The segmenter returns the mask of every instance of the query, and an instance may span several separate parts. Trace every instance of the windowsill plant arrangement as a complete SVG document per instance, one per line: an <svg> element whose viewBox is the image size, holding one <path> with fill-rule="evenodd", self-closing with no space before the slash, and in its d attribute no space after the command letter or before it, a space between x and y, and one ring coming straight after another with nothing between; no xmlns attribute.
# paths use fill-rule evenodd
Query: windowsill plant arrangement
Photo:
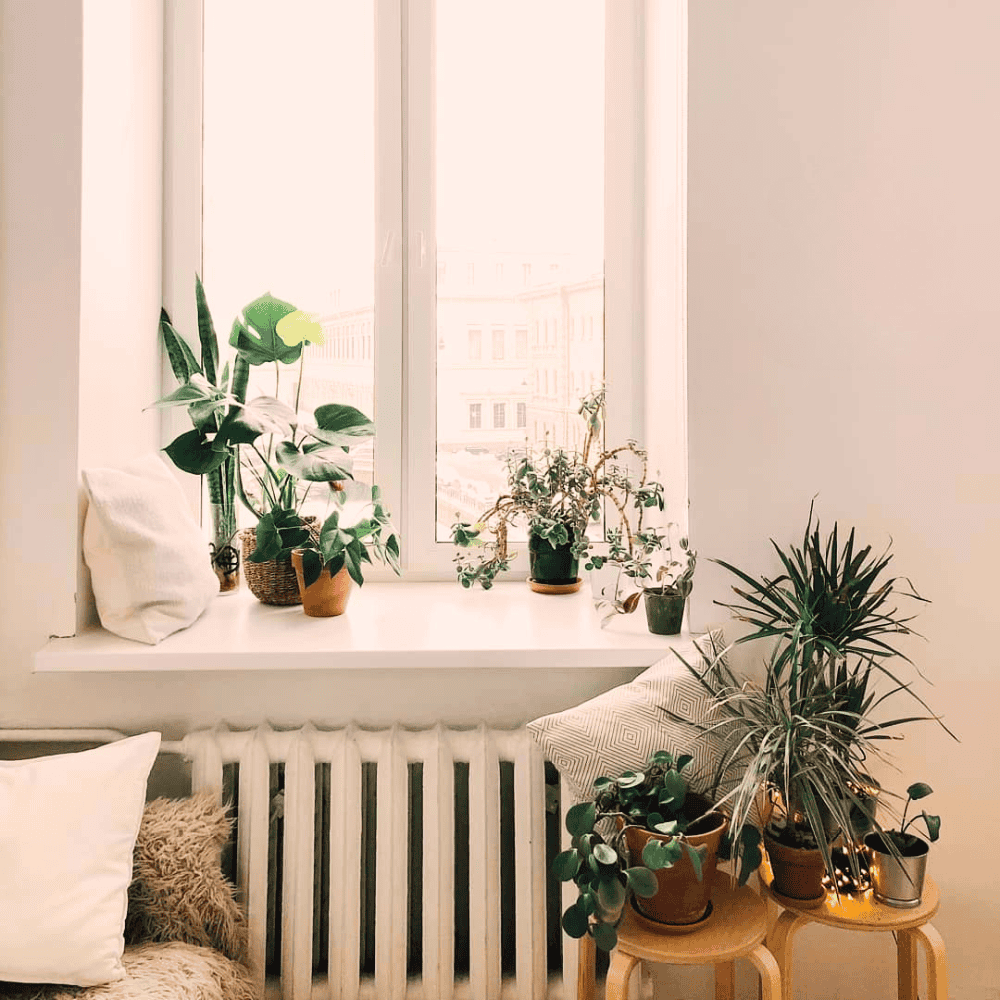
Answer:
<svg viewBox="0 0 1000 1000"><path fill-rule="evenodd" d="M291 560L291 551L319 533L314 519L302 516L302 506L314 482L329 484L334 503L343 504L344 495L339 485L353 476L350 448L375 433L370 419L354 407L333 403L317 406L310 422L299 417L306 346L324 343L321 325L290 304L266 294L249 303L234 321L229 342L236 351L235 361L219 370L219 345L201 281L195 277L201 364L171 323L166 311L161 311L160 330L179 388L154 405L186 407L195 429L180 435L164 450L180 470L197 475L207 475L213 520L213 553L225 553L227 567L239 562L234 546L237 497L257 520L257 527L243 532L244 572L252 592L265 603L292 604L302 601ZM270 364L275 367L275 394L246 399L251 367ZM279 399L281 367L299 364L293 408ZM384 513L374 487L372 500ZM248 490L244 476L252 481Z"/></svg>
<svg viewBox="0 0 1000 1000"><path fill-rule="evenodd" d="M588 933L600 948L610 951L617 944L617 931L630 895L638 897L634 905L646 917L664 924L689 925L701 921L707 913L720 842L726 830L726 818L704 798L690 791L682 772L693 759L687 754L675 758L665 750L653 753L642 771L626 771L616 778L600 777L594 781L594 799L573 805L567 812L566 826L573 839L571 847L554 858L552 871L562 881L574 881L579 898L564 911L562 925L567 934L578 939Z"/></svg>
<svg viewBox="0 0 1000 1000"><path fill-rule="evenodd" d="M507 570L517 553L510 549L509 537L515 525L528 528L529 578L534 589L567 591L579 588L578 564L591 550L586 528L605 513L618 519L618 526L608 529L609 555L591 558L588 568L596 568L608 561L620 564L625 572L638 577L650 576L651 554L663 547L665 536L656 530L643 527L647 511L664 509L663 485L647 479L647 455L634 441L606 450L599 445L605 418L605 392L602 387L582 399L579 411L587 426L580 451L544 446L540 452L531 447L508 456L508 490L473 524L459 522L452 526L452 541L462 549L478 549L478 555L470 557L460 552L455 557L458 581L467 588L477 583L488 590L499 574ZM618 611L632 611L637 601L627 607L619 601ZM639 467L636 473L629 469L628 460Z"/></svg>
<svg viewBox="0 0 1000 1000"><path fill-rule="evenodd" d="M717 561L740 579L742 586L733 588L743 603L725 605L754 630L737 642L765 639L773 644L761 685L736 675L720 654L699 677L715 697L718 719L700 728L726 740L714 787L725 792L717 801L731 812L731 835L738 854L747 841L742 834L761 810L765 820L764 838L777 892L797 900L822 898L824 874L837 886L839 861L858 885L864 882L859 846L868 829L880 830L876 817L877 785L866 770L874 759L885 758L879 746L900 726L916 721L941 719L933 715L884 719L874 713L886 699L903 691L928 710L926 704L888 665L895 657L911 663L893 644L896 636L913 634L906 616L890 603L896 596L924 601L904 578L882 576L891 556L871 557L871 546L855 550L854 530L841 550L836 524L824 543L810 513L802 546L785 551L772 542L785 571L775 579L757 579L725 562ZM881 676L892 686L879 696L874 681ZM832 850L839 839L844 850Z"/></svg>

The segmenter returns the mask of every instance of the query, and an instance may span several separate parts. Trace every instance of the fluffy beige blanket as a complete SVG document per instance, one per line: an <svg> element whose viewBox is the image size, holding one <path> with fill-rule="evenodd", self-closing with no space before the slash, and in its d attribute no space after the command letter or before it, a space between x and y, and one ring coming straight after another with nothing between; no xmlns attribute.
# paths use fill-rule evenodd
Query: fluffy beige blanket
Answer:
<svg viewBox="0 0 1000 1000"><path fill-rule="evenodd" d="M0 983L0 997L4 1000L263 1000L251 982L245 968L212 949L179 942L145 944L126 947L122 960L128 976L117 982L93 987L47 986Z"/></svg>

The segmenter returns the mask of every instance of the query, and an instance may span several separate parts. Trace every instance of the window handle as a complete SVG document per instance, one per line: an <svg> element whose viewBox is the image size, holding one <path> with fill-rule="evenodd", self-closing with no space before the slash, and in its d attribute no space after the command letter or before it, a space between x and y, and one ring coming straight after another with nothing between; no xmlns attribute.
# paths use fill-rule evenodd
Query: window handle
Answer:
<svg viewBox="0 0 1000 1000"><path fill-rule="evenodd" d="M380 266L385 267L392 265L398 258L399 242L400 244L399 234L394 231L390 230L386 235L380 258Z"/></svg>
<svg viewBox="0 0 1000 1000"><path fill-rule="evenodd" d="M425 235L423 231L415 231L412 240L412 266L418 269L422 269L425 265L427 253L427 248Z"/></svg>

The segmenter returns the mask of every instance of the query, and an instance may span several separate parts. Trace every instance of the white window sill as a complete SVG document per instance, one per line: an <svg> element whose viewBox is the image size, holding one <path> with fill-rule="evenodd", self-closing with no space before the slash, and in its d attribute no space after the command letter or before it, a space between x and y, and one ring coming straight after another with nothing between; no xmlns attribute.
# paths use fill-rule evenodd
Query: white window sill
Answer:
<svg viewBox="0 0 1000 1000"><path fill-rule="evenodd" d="M35 672L98 672L314 670L389 668L623 668L648 666L688 639L688 634L663 638L648 633L642 607L629 616L618 616L602 630L587 582L575 595L534 595L525 583L502 582L489 591L465 590L454 583L368 583L353 590L347 613L339 618L309 618L300 607L262 606L244 586L236 595L217 597L197 623L153 646L122 639L98 627L70 638L53 638L34 657Z"/></svg>

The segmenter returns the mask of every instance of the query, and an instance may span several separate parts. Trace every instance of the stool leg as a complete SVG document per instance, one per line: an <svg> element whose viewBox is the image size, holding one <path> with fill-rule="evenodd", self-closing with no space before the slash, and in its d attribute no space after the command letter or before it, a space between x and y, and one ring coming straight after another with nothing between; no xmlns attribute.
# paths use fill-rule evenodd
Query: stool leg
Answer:
<svg viewBox="0 0 1000 1000"><path fill-rule="evenodd" d="M948 1000L948 966L945 946L942 938L935 928L928 922L908 932L915 938L922 941L926 950L927 964L928 996L929 1000Z"/></svg>
<svg viewBox="0 0 1000 1000"><path fill-rule="evenodd" d="M736 970L735 961L715 964L715 994L716 1000L735 1000L736 992Z"/></svg>
<svg viewBox="0 0 1000 1000"><path fill-rule="evenodd" d="M897 933L897 982L898 1000L918 1000L917 942L910 930L902 930Z"/></svg>
<svg viewBox="0 0 1000 1000"><path fill-rule="evenodd" d="M595 996L596 961L596 948L594 940L589 934L585 934L578 943L577 1000L594 1000Z"/></svg>
<svg viewBox="0 0 1000 1000"><path fill-rule="evenodd" d="M807 918L786 910L781 913L768 938L768 949L780 968L780 987L785 998L792 1000L793 996L792 979L792 950L793 939L798 930L808 922Z"/></svg>
<svg viewBox="0 0 1000 1000"><path fill-rule="evenodd" d="M761 944L749 953L748 957L760 973L761 994L762 1000L782 1000L782 992L784 987L786 997L790 998L791 996L782 980L782 975L777 961L768 948Z"/></svg>
<svg viewBox="0 0 1000 1000"><path fill-rule="evenodd" d="M639 961L637 957L624 953L619 948L612 953L609 969L607 975L605 996L606 1000L627 1000L629 982L632 972Z"/></svg>

